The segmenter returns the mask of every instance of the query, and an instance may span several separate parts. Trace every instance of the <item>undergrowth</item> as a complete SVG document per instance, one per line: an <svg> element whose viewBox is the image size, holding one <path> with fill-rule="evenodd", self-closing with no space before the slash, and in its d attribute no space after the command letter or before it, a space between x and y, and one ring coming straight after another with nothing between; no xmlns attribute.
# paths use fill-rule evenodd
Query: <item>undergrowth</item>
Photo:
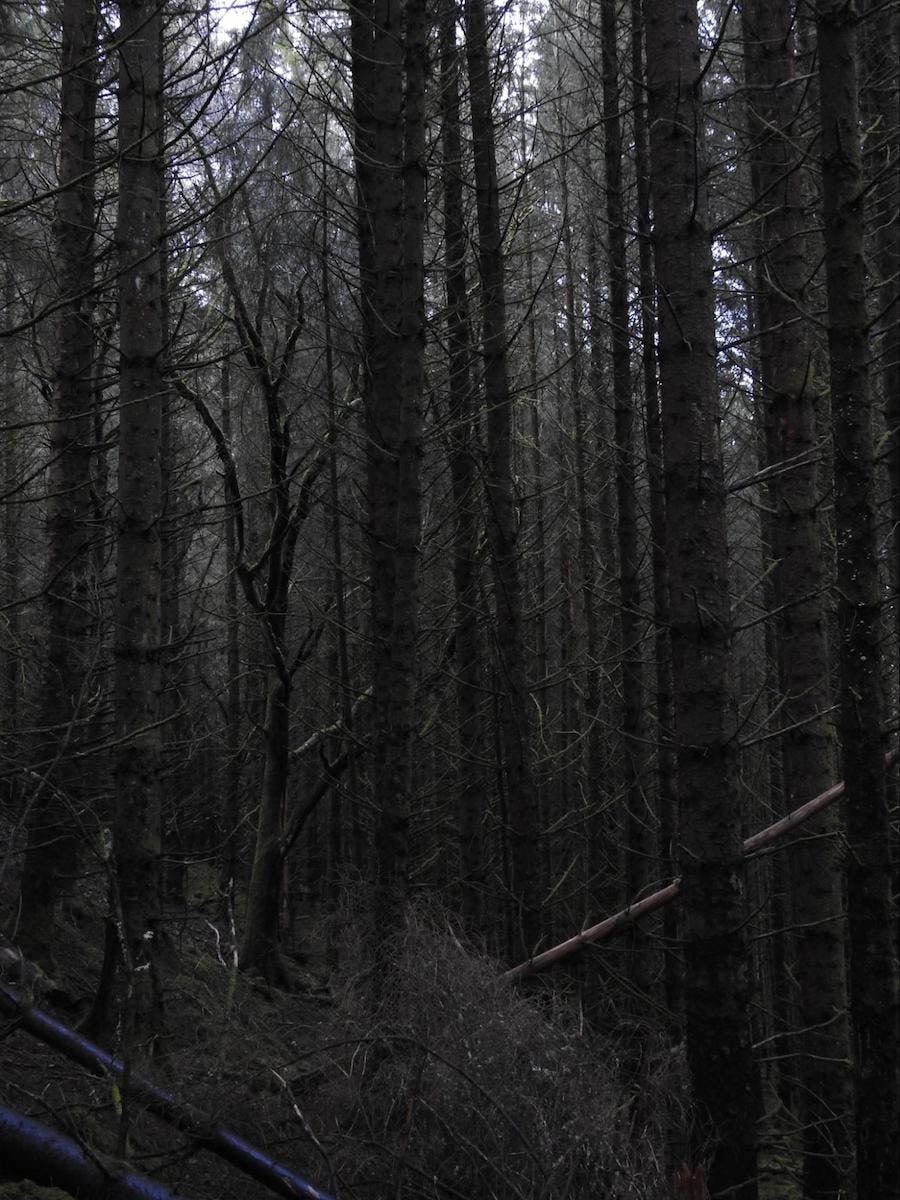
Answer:
<svg viewBox="0 0 900 1200"><path fill-rule="evenodd" d="M377 950L363 934L365 905L306 925L307 966L296 965L297 989L290 994L265 987L234 971L232 931L201 910L185 911L167 961L168 1053L149 1068L156 1080L343 1200L600 1200L662 1200L666 1191L666 1139L685 1119L684 1071L680 1056L642 1033L640 1055L635 1052L636 1030L621 1036L589 1032L572 1003L545 987L522 989L501 980L502 966L464 946L440 909L411 912L403 932ZM17 1031L0 1044L0 1094L10 1106L78 1136L103 1156L115 1146L120 1117L109 1081L95 1080ZM193 1200L252 1200L270 1194L146 1114L133 1119L128 1140L134 1167ZM89 987L85 966L98 929L82 915L60 957L62 989L78 994ZM325 945L337 949L337 968L323 969Z"/></svg>
<svg viewBox="0 0 900 1200"><path fill-rule="evenodd" d="M627 1047L587 1032L577 1013L549 992L524 993L502 980L500 965L471 953L439 917L412 914L403 933L379 951L380 967L374 969L369 946L360 937L345 939L341 969L333 981L335 1002L317 1030L317 1042L298 1058L290 1091L335 1184L359 1196L512 1198L632 1197L647 1200L664 1195L663 1128L673 1119L672 1105L659 1101L679 1093L678 1068L667 1054L645 1055L642 1078L626 1078Z"/></svg>

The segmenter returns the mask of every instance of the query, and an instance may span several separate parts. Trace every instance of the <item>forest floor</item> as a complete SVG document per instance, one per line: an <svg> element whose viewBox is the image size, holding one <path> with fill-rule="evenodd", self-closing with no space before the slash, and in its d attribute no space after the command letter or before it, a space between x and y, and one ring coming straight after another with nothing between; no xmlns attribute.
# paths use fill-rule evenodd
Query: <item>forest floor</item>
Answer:
<svg viewBox="0 0 900 1200"><path fill-rule="evenodd" d="M187 902L169 907L165 961L167 1044L148 1072L161 1085L260 1147L327 1192L351 1200L600 1200L668 1200L672 1137L684 1137L686 1085L682 1058L654 1034L641 1035L640 1049L619 1029L591 1035L570 998L546 989L524 995L501 981L499 965L465 949L439 909L418 915L398 942L378 1009L372 1012L370 957L351 908L326 917L309 912L285 946L294 987L288 993L235 971L233 937L199 871L188 877ZM107 1080L96 1079L18 1029L0 1024L0 1102L63 1131L103 1162L114 1162L124 1120L118 1090ZM255 1200L271 1194L154 1118L134 1111L128 1117L127 1142L133 1167L191 1200ZM37 1000L72 1027L87 1013L100 972L105 888L89 881L62 919L54 980L39 981ZM772 1137L763 1149L761 1200L796 1200L795 1146ZM14 879L0 888L0 933L15 929ZM62 1194L19 1183L0 1185L0 1197L56 1199Z"/></svg>

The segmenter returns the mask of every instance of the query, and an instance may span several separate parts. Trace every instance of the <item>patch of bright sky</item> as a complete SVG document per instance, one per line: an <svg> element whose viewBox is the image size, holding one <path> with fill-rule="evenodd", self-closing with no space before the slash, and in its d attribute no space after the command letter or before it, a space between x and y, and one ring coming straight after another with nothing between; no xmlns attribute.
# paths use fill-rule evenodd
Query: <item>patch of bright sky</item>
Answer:
<svg viewBox="0 0 900 1200"><path fill-rule="evenodd" d="M210 15L211 23L216 34L220 36L226 36L234 34L240 35L247 29L259 8L258 0L227 0L223 3L210 3Z"/></svg>

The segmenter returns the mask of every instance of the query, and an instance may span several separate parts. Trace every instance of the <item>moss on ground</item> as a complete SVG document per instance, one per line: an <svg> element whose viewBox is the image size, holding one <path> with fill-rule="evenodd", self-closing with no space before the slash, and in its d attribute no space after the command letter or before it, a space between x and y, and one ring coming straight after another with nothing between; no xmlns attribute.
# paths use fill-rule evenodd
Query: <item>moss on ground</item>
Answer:
<svg viewBox="0 0 900 1200"><path fill-rule="evenodd" d="M29 1180L19 1181L0 1184L0 1200L71 1200L70 1194L53 1187L43 1187Z"/></svg>

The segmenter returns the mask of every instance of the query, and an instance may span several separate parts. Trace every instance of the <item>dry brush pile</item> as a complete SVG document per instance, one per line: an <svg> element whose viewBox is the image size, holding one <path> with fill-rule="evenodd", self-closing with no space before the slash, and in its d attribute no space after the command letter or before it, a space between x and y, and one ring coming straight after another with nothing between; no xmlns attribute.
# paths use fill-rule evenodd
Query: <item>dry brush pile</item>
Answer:
<svg viewBox="0 0 900 1200"><path fill-rule="evenodd" d="M299 1114L327 1160L333 1188L358 1197L391 1196L419 1200L459 1197L510 1200L595 1198L652 1200L665 1194L665 1133L680 1121L683 1083L677 1058L662 1051L644 1054L638 1076L622 1041L587 1033L576 1011L547 992L523 993L501 979L497 964L468 952L445 923L442 929L433 917L412 916L402 937L395 938L375 988L364 942L345 946L340 977L334 981L337 1002L317 1032L316 1044L294 1066L291 1085Z"/></svg>

